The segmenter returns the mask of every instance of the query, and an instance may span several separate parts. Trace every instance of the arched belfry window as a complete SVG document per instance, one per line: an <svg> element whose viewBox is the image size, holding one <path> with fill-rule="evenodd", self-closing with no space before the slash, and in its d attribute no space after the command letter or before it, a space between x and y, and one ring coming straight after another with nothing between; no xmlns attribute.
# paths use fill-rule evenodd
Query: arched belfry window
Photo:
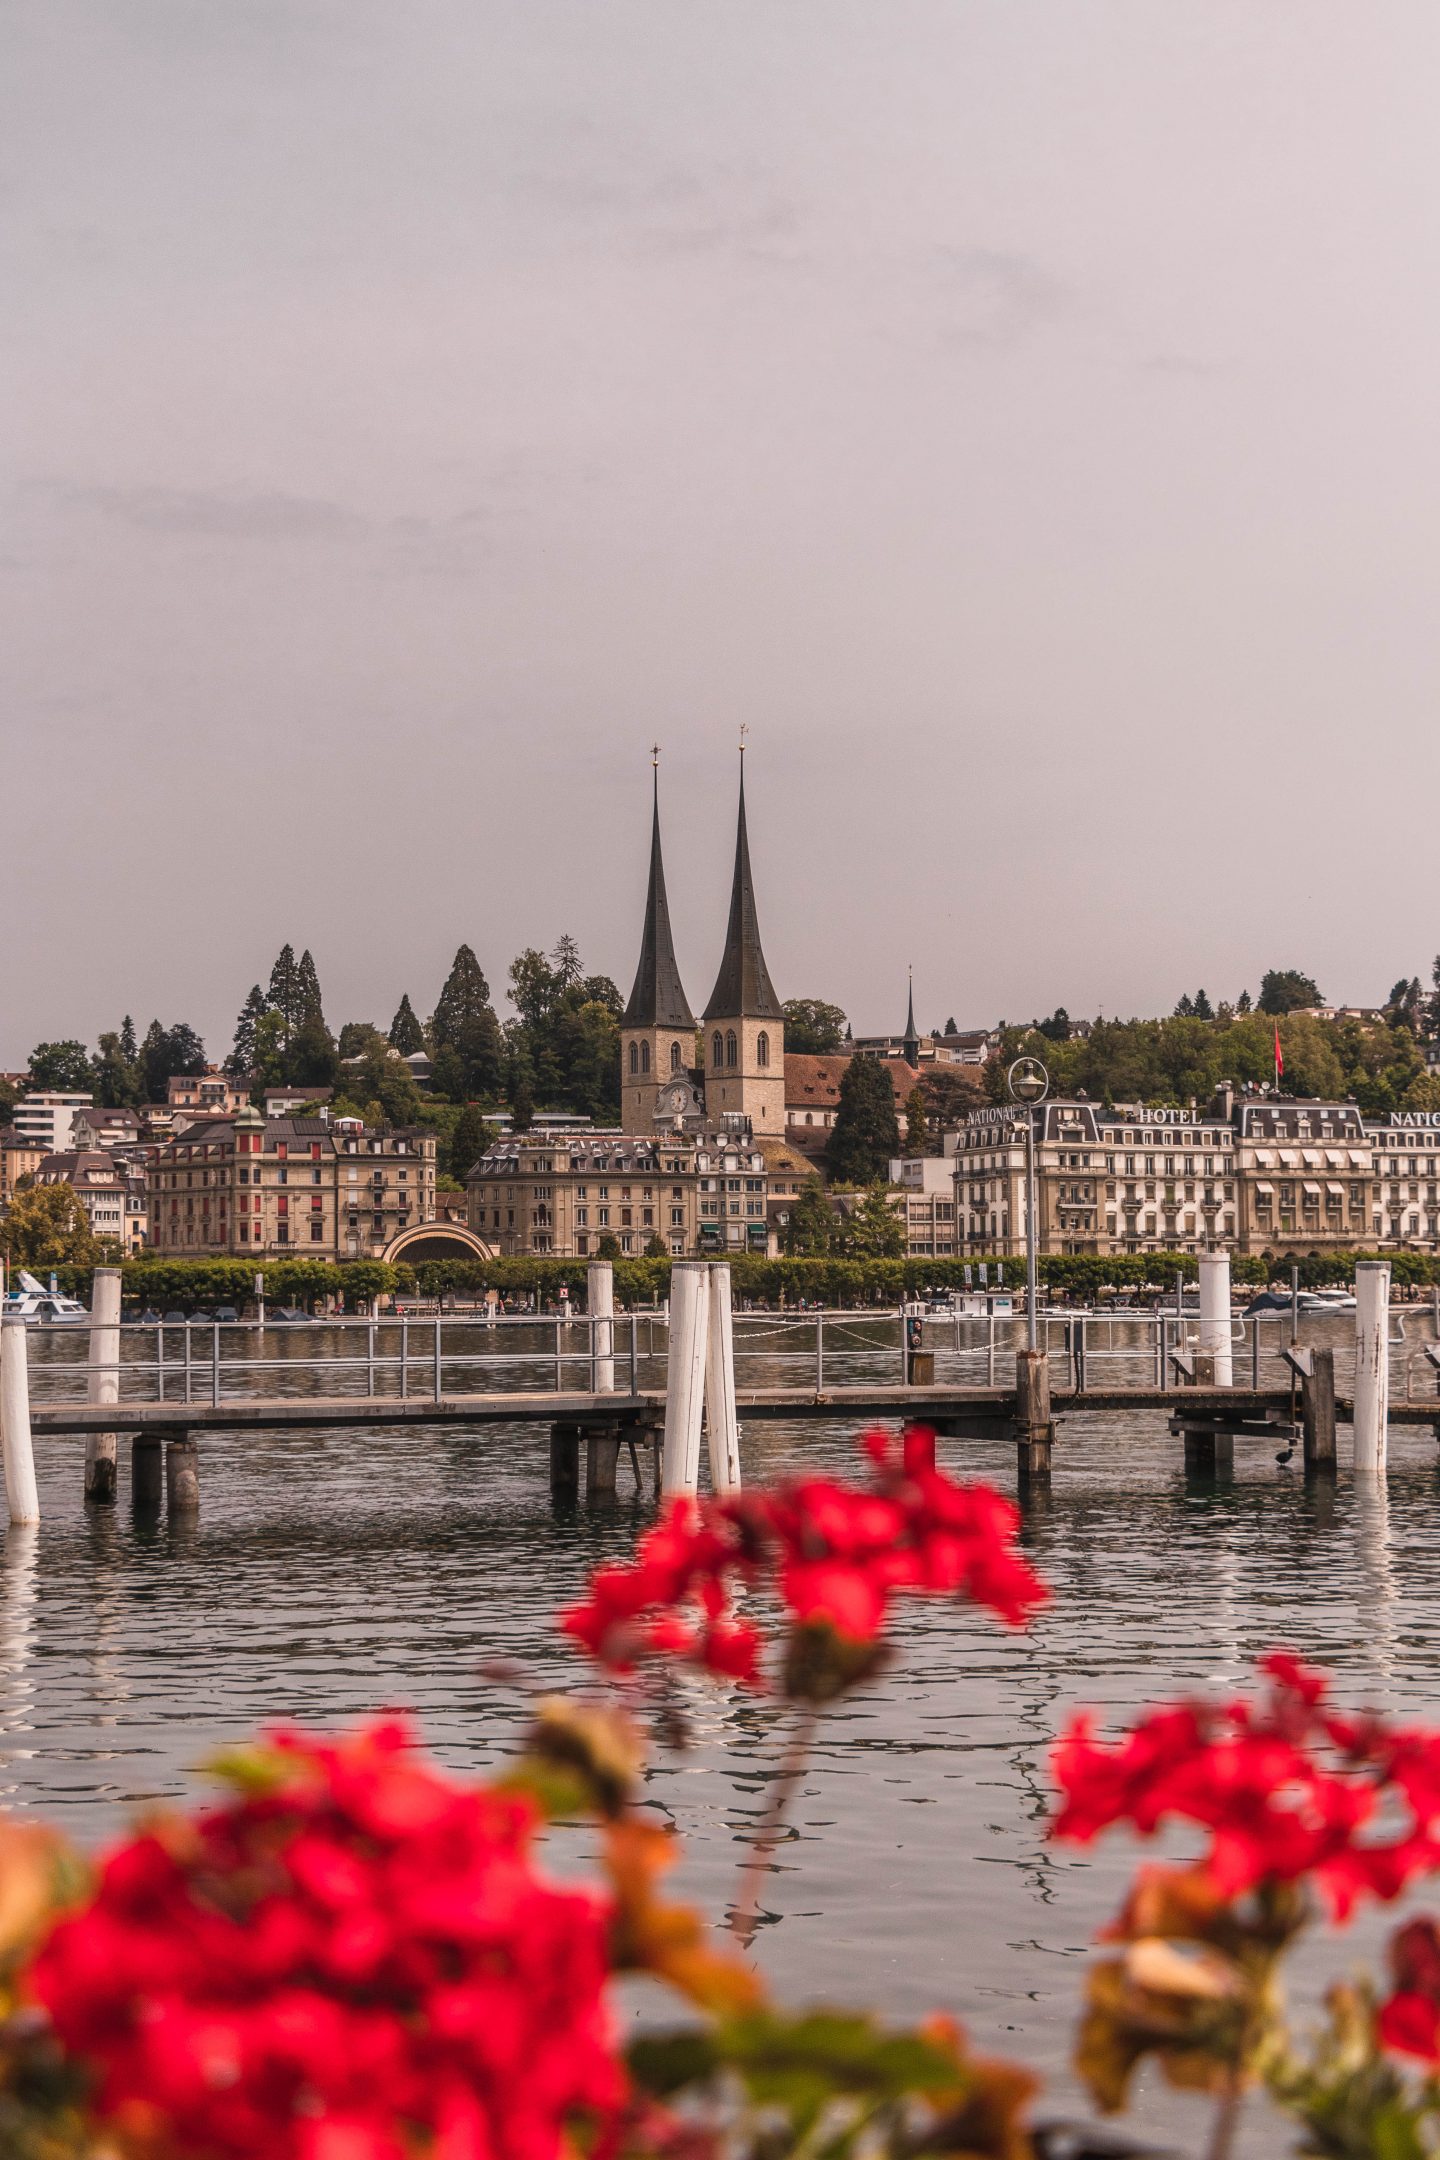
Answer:
<svg viewBox="0 0 1440 2160"><path fill-rule="evenodd" d="M682 1054L681 1045L677 1042L672 1042L670 1053L670 1065L671 1071L677 1073L681 1070L682 1060Z"/></svg>
<svg viewBox="0 0 1440 2160"><path fill-rule="evenodd" d="M729 1030L726 1037L726 1062L728 1067L733 1068L737 1065L737 1038L734 1030Z"/></svg>
<svg viewBox="0 0 1440 2160"><path fill-rule="evenodd" d="M638 1049L636 1044L632 1041L629 1047L629 1070L632 1075L636 1074L639 1068Z"/></svg>
<svg viewBox="0 0 1440 2160"><path fill-rule="evenodd" d="M712 1061L715 1068L719 1069L724 1063L724 1044L722 1034L717 1030L712 1038Z"/></svg>
<svg viewBox="0 0 1440 2160"><path fill-rule="evenodd" d="M647 1041L641 1045L641 1069L643 1074L649 1074L651 1062L649 1045Z"/></svg>
<svg viewBox="0 0 1440 2160"><path fill-rule="evenodd" d="M769 1041L767 1032L761 1031L757 1037L756 1050L757 1063L761 1068L769 1066Z"/></svg>

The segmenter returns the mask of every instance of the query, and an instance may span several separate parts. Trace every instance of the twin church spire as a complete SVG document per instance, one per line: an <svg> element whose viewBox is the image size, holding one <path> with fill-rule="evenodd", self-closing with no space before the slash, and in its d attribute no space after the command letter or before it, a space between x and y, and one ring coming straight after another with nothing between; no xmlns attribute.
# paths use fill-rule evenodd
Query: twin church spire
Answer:
<svg viewBox="0 0 1440 2160"><path fill-rule="evenodd" d="M784 1133L784 1017L762 950L748 845L742 744L736 848L726 941L716 982L703 1016L701 1066L695 1069L695 1020L681 981L669 915L658 812L658 750L654 755L650 868L640 958L632 992L621 1022L623 1123L627 1131L651 1130L658 1115L676 1115L668 1096L677 1087L689 1090L693 1113L701 1107L708 1122L747 1117L756 1133Z"/></svg>

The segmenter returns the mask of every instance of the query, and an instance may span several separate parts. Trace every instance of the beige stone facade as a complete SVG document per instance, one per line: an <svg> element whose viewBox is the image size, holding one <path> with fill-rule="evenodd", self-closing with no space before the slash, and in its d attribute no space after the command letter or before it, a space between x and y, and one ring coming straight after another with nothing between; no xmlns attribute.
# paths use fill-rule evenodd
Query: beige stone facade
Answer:
<svg viewBox="0 0 1440 2160"><path fill-rule="evenodd" d="M622 1257L640 1257L656 1239L666 1255L765 1253L772 1246L769 1225L774 1203L792 1199L809 1170L801 1157L774 1139L727 1129L634 1135L618 1132L500 1141L475 1165L467 1182L469 1228L503 1254L596 1258L603 1240L614 1239Z"/></svg>
<svg viewBox="0 0 1440 2160"><path fill-rule="evenodd" d="M435 1219L435 1135L420 1129L375 1131L348 1120L266 1118L249 1108L235 1118L201 1121L154 1151L149 1166L151 1243L155 1252L191 1256L304 1256L336 1260L379 1257L400 1233Z"/></svg>
<svg viewBox="0 0 1440 2160"><path fill-rule="evenodd" d="M33 1178L50 1151L44 1142L16 1132L12 1127L0 1132L0 1213L6 1212L22 1179Z"/></svg>

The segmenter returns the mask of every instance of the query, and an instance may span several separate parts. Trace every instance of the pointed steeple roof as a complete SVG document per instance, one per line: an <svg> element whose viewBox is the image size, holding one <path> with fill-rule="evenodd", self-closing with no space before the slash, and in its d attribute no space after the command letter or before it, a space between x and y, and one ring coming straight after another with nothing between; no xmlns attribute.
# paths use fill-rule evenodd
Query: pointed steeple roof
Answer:
<svg viewBox="0 0 1440 2160"><path fill-rule="evenodd" d="M749 859L744 790L744 752L742 743L737 842L729 919L724 953L715 985L705 1011L705 1019L742 1016L780 1019L784 1017L771 980L761 946Z"/></svg>
<svg viewBox="0 0 1440 2160"><path fill-rule="evenodd" d="M660 1026L692 1031L696 1024L683 989L674 950L664 876L658 810L658 749L652 757L653 781L652 838L649 878L641 952L634 984L621 1024L626 1028Z"/></svg>
<svg viewBox="0 0 1440 2160"><path fill-rule="evenodd" d="M910 971L907 1017L905 1033L902 1039L902 1046L907 1062L914 1065L918 1060L919 1039L914 1019L913 1004L913 966Z"/></svg>

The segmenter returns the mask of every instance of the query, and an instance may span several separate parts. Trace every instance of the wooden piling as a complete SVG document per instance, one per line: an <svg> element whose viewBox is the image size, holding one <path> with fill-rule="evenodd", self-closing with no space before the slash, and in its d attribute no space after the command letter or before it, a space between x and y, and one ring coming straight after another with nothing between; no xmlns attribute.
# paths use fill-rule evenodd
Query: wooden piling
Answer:
<svg viewBox="0 0 1440 2160"><path fill-rule="evenodd" d="M171 1517L198 1513L200 1504L198 1440L188 1431L176 1431L169 1436L165 1451L165 1479L167 1512Z"/></svg>
<svg viewBox="0 0 1440 2160"><path fill-rule="evenodd" d="M118 1267L97 1267L93 1274L87 1400L101 1405L119 1402L121 1271ZM93 1504L114 1504L118 1479L118 1434L110 1432L87 1434L84 1474L84 1500Z"/></svg>
<svg viewBox="0 0 1440 2160"><path fill-rule="evenodd" d="M553 1500L572 1502L578 1497L580 1476L580 1427L572 1422L558 1422L552 1427L550 1447L550 1483Z"/></svg>
<svg viewBox="0 0 1440 2160"><path fill-rule="evenodd" d="M705 1386L709 1463L712 1491L721 1495L741 1490L738 1421L735 1388L731 1270L728 1263L713 1263L709 1269L709 1307Z"/></svg>
<svg viewBox="0 0 1440 2160"><path fill-rule="evenodd" d="M1198 1424L1183 1429L1184 1468L1187 1477L1212 1479L1229 1476L1233 1471L1234 1434Z"/></svg>
<svg viewBox="0 0 1440 2160"><path fill-rule="evenodd" d="M1303 1441L1303 1460L1306 1471L1334 1472L1336 1464L1336 1410L1333 1348L1318 1348L1313 1351L1311 1373L1301 1379L1301 1410Z"/></svg>
<svg viewBox="0 0 1440 2160"><path fill-rule="evenodd" d="M699 1461L709 1327L709 1268L705 1262L681 1262L672 1268L670 1328L663 1455L663 1491L666 1496L694 1495L698 1488Z"/></svg>
<svg viewBox="0 0 1440 2160"><path fill-rule="evenodd" d="M28 1380L28 1339L24 1320L16 1316L5 1318L0 1329L0 1440L8 1514L11 1524L39 1523L40 1511L34 1463Z"/></svg>
<svg viewBox="0 0 1440 2160"><path fill-rule="evenodd" d="M139 1513L158 1514L164 1492L163 1433L155 1428L134 1433L131 1446L131 1484L132 1506Z"/></svg>
<svg viewBox="0 0 1440 2160"><path fill-rule="evenodd" d="M1046 1351L1025 1349L1017 1352L1016 1363L1017 1394L1015 1428L1018 1476L1022 1484L1050 1477L1054 1426L1051 1416L1049 1361Z"/></svg>

